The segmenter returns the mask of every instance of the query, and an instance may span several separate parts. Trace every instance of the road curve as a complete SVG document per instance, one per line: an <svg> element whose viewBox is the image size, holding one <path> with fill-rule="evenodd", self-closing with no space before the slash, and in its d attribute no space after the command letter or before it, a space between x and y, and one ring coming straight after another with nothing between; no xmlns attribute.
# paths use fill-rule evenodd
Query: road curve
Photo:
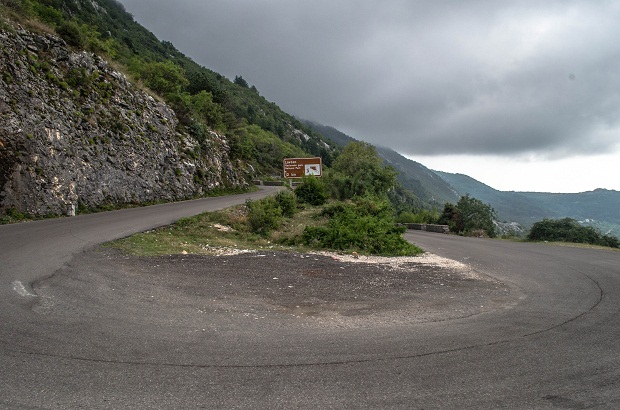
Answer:
<svg viewBox="0 0 620 410"><path fill-rule="evenodd" d="M59 218L18 224L0 225L0 286L0 296L6 299L6 289L10 287L8 282L22 283L24 287L23 292L29 292L29 284L35 280L51 274L69 261L72 255L102 243L171 223L181 218L236 205L242 203L247 199L256 199L275 192L281 188L263 186L259 191L242 194L193 200L77 216L70 218Z"/></svg>
<svg viewBox="0 0 620 410"><path fill-rule="evenodd" d="M0 324L0 408L54 409L87 408L570 408L620 408L620 253L616 252L467 238L409 231L405 238L438 255L459 260L511 287L511 301L491 312L449 321L356 328L307 329L264 323L235 328L233 323L222 323L222 332L188 334L188 326L169 323L170 312L157 312L168 305L154 303L150 314L133 321L94 320L92 311L72 311L80 304L62 306L70 320L45 313L45 300L31 284L53 282L54 275L98 243L171 222L182 216L231 205L230 199L214 198L202 202L137 209L0 227ZM95 290L73 295L77 300L95 296ZM115 306L100 306L101 310L113 312ZM232 199L242 203L249 194ZM121 273L104 271L110 278Z"/></svg>

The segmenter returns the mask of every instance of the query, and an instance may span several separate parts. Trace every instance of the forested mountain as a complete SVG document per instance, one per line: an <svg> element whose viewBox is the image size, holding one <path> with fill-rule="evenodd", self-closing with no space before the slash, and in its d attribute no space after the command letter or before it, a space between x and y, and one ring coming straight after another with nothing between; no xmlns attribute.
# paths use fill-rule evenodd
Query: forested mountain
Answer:
<svg viewBox="0 0 620 410"><path fill-rule="evenodd" d="M196 63L181 53L170 42L162 42L135 21L119 2L112 0L0 0L0 116L0 214L44 216L75 213L85 210L193 198L224 189L246 188L254 178L281 175L283 157L320 156L328 167L337 152L337 146L264 98L241 77L230 80Z"/></svg>
<svg viewBox="0 0 620 410"><path fill-rule="evenodd" d="M549 193L501 191L492 188L466 175L435 171L461 195L469 194L491 205L496 211L500 220L517 222L524 226L529 228L532 224L545 218L573 218L585 224L597 227L604 233L610 233L615 236L620 236L620 192L611 190L599 189L592 191L580 193Z"/></svg>
<svg viewBox="0 0 620 410"><path fill-rule="evenodd" d="M207 128L224 134L227 138L233 160L240 159L252 165L258 173L267 174L278 172L281 168L281 159L286 156L295 156L306 154L321 156L325 164L329 165L333 158L333 150L322 136L310 130L292 116L284 112L275 104L262 97L256 89L239 76L232 81L209 69L199 65L176 49L172 43L158 40L152 33L136 22L120 2L113 0L17 0L0 3L0 7L3 14L26 25L35 19L44 22L75 50L86 49L116 63L118 68L132 81L143 85L173 108L179 120L179 126L201 141L208 137ZM41 27L37 24L29 24L34 30Z"/></svg>
<svg viewBox="0 0 620 410"><path fill-rule="evenodd" d="M261 96L257 89L240 76L232 80L196 63L168 42L161 41L134 20L119 1L111 0L0 0L0 27L1 47L0 106L0 211L16 210L34 214L70 213L75 209L188 198L203 195L214 189L244 187L254 178L281 175L283 157L320 156L328 168L344 145L355 140L333 128L298 120ZM387 148L377 147L378 154L399 173L398 200L410 206L441 209L445 202L455 202L466 193L494 206L502 220L521 222L525 227L545 217L571 217L596 221L601 227L620 232L620 192L600 190L579 194L549 194L500 192L465 176L435 172Z"/></svg>

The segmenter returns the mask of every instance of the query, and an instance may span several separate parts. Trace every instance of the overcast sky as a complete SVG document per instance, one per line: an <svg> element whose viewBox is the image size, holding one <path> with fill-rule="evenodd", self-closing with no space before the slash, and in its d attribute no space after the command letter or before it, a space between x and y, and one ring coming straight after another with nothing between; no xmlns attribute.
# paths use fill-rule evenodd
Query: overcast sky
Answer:
<svg viewBox="0 0 620 410"><path fill-rule="evenodd" d="M355 138L391 148L433 169L467 174L499 190L578 192L597 188L620 189L620 1L584 1L408 0L120 0L137 21L195 61L232 79L239 74L265 97L293 115L334 127Z"/></svg>

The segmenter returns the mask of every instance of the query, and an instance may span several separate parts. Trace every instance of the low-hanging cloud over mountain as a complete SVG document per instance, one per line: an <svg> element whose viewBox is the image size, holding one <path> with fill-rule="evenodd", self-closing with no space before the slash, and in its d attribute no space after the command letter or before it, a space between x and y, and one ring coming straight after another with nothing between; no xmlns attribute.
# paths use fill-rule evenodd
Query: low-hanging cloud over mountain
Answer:
<svg viewBox="0 0 620 410"><path fill-rule="evenodd" d="M390 0L383 2L338 1L240 0L178 0L174 2L159 0L122 0L130 13L162 39L171 41L194 60L229 77L242 76L268 98L295 115L333 126L355 137L409 154L432 155L436 154L529 155L557 158L619 150L620 110L620 49L616 42L620 35L620 3L611 1L424 1Z"/></svg>

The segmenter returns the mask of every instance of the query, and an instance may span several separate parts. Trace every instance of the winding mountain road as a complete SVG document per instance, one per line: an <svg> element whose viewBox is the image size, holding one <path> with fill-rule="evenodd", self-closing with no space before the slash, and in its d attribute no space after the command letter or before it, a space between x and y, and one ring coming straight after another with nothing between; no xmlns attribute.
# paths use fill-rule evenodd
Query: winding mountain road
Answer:
<svg viewBox="0 0 620 410"><path fill-rule="evenodd" d="M467 264L509 286L511 299L492 311L458 319L420 323L398 322L358 327L313 327L287 326L288 322L254 321L245 326L220 318L217 328L193 327L200 308L200 302L189 287L182 299L174 300L156 284L134 289L119 265L105 265L106 253L91 252L99 243L169 223L183 216L232 205L270 192L264 192L14 225L0 226L0 408L13 409L136 408L170 409L175 408L415 408L567 408L620 408L620 252L469 238L419 232L407 232L404 237L433 253ZM97 271L97 277L88 277L89 270ZM66 273L75 271L87 273L75 276ZM125 297L114 297L120 289Z"/></svg>

